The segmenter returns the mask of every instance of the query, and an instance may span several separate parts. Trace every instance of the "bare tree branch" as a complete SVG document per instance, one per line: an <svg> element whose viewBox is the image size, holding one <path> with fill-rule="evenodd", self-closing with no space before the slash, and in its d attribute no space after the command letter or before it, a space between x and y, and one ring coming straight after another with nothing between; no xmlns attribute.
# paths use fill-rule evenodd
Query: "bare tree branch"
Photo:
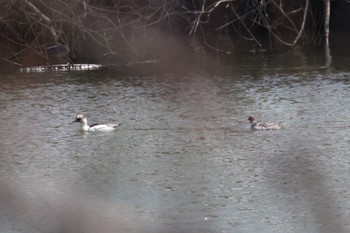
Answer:
<svg viewBox="0 0 350 233"><path fill-rule="evenodd" d="M41 18L44 22L43 26L44 25L47 26L49 29L51 34L56 41L58 40L58 37L54 29L51 25L52 22L50 18L49 18L44 14L33 4L30 1L26 0L22 0L28 7L38 15L40 16L40 20ZM38 22L40 22L39 20Z"/></svg>

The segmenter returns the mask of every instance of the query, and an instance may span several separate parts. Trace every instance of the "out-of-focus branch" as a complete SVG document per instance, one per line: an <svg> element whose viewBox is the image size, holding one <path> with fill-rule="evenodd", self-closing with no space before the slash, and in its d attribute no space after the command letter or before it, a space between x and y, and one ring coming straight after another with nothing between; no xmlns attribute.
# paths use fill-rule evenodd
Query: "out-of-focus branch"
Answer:
<svg viewBox="0 0 350 233"><path fill-rule="evenodd" d="M325 15L324 26L325 45L325 52L326 62L325 66L327 69L330 65L332 61L332 57L330 52L329 43L329 31L330 13L330 0L324 0Z"/></svg>
<svg viewBox="0 0 350 233"><path fill-rule="evenodd" d="M306 0L305 5L303 19L301 27L297 36L294 41L292 46L295 46L297 42L301 36L304 30L306 22L307 14L309 6L309 0Z"/></svg>
<svg viewBox="0 0 350 233"><path fill-rule="evenodd" d="M323 16L325 17L324 24L324 33L327 44L328 44L329 36L329 30L330 14L330 0L324 0L325 15Z"/></svg>
<svg viewBox="0 0 350 233"><path fill-rule="evenodd" d="M55 30L52 26L51 24L52 22L50 18L48 17L43 13L33 4L30 1L26 0L22 0L25 4L27 6L34 12L41 17L42 20L44 21L50 32L55 41L59 40Z"/></svg>

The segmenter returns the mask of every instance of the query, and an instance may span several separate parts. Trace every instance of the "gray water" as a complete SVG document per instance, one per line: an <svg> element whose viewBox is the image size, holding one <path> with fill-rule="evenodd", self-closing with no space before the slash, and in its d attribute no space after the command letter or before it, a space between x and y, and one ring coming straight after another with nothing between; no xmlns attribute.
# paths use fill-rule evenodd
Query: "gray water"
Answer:
<svg viewBox="0 0 350 233"><path fill-rule="evenodd" d="M0 138L0 175L1 179L0 204L0 232L18 233L123 232L298 232L349 232L350 196L349 142L350 96L350 74L342 68L323 69L319 67L296 66L291 68L272 65L257 68L253 64L238 68L227 65L211 70L192 70L181 72L149 72L119 73L114 71L26 74L2 74L0 86L1 131ZM111 133L79 132L79 124L71 124L78 112L86 115L90 124L108 122L123 123L119 129ZM283 129L276 131L252 132L247 121L248 115L256 115L259 119L278 122L283 120Z"/></svg>

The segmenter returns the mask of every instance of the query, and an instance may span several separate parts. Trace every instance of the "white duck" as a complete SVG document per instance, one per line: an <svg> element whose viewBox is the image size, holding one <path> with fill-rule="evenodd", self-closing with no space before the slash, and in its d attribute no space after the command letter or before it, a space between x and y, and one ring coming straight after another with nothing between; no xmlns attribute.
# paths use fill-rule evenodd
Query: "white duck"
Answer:
<svg viewBox="0 0 350 233"><path fill-rule="evenodd" d="M255 116L249 116L248 121L249 121L251 125L251 129L256 130L276 130L281 128L281 122L277 123L258 123Z"/></svg>
<svg viewBox="0 0 350 233"><path fill-rule="evenodd" d="M80 114L79 113L76 117L76 119L71 123L80 122L81 124L81 130L84 131L110 131L114 130L119 126L122 124L94 124L89 126L87 123L87 119L84 115Z"/></svg>

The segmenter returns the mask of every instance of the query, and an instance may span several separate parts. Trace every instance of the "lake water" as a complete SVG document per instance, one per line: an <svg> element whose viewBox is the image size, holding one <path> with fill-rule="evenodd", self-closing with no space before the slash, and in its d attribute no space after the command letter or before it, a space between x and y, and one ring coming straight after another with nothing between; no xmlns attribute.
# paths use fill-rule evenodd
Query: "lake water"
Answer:
<svg viewBox="0 0 350 233"><path fill-rule="evenodd" d="M268 232L349 232L350 198L350 107L350 76L346 57L335 61L328 69L321 68L323 56L307 57L280 57L269 59L246 56L237 67L227 62L220 66L172 71L168 69L158 71L139 68L133 71L101 71L21 74L8 72L1 75L0 92L1 125L0 144L0 175L1 179L0 200L0 232L12 233L129 232L175 233L182 232ZM78 112L86 115L89 123L110 122L123 123L119 129L111 133L79 132L79 124L71 124ZM278 122L283 120L283 129L276 131L252 132L247 121L248 115L256 115L259 119Z"/></svg>

